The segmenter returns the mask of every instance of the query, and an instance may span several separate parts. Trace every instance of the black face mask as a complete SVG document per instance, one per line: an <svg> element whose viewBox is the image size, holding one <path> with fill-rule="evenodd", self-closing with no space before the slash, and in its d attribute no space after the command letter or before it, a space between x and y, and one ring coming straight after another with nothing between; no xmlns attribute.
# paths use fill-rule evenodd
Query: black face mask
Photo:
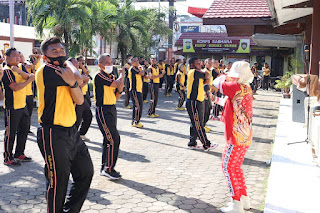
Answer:
<svg viewBox="0 0 320 213"><path fill-rule="evenodd" d="M66 60L67 59L66 56L52 57L45 56L50 60L51 65L52 64L58 66L63 67ZM57 62L60 64L58 65L53 62Z"/></svg>
<svg viewBox="0 0 320 213"><path fill-rule="evenodd" d="M201 69L204 69L206 67L203 65L202 64Z"/></svg>

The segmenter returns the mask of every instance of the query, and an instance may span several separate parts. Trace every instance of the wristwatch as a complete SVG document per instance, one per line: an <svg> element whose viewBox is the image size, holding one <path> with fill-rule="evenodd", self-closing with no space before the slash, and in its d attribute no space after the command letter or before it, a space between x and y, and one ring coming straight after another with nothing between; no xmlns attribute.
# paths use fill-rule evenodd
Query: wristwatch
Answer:
<svg viewBox="0 0 320 213"><path fill-rule="evenodd" d="M73 86L70 86L70 88L77 88L78 87L78 83L77 80Z"/></svg>

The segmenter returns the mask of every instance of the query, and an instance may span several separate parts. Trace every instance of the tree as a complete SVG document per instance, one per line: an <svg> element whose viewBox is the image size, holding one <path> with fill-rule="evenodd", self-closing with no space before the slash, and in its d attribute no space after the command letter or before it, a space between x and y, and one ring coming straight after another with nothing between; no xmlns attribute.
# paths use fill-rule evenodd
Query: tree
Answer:
<svg viewBox="0 0 320 213"><path fill-rule="evenodd" d="M71 34L72 30L78 27L87 25L89 20L88 8L90 7L90 1L84 0L31 0L26 2L29 9L29 12L32 18L33 23L40 35L42 35L44 28L48 28L52 30L55 35L62 37L64 39L67 56L69 56L69 47L71 38Z"/></svg>
<svg viewBox="0 0 320 213"><path fill-rule="evenodd" d="M126 0L124 4L120 6L119 2L115 0L110 0L111 3L115 5L117 9L116 14L112 17L112 21L113 21L116 27L116 34L115 38L118 43L118 51L120 52L122 60L122 64L126 63L125 62L126 56L128 53L129 48L132 48L134 51L137 47L137 36L141 36L146 37L147 35L147 31L145 28L147 21L146 15L144 10L135 10L132 5L133 2L130 0ZM134 30L137 32L135 34Z"/></svg>

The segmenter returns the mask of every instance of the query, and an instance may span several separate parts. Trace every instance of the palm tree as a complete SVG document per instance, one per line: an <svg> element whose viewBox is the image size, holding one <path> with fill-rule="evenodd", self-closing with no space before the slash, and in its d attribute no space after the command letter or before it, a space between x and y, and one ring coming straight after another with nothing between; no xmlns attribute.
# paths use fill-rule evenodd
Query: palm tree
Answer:
<svg viewBox="0 0 320 213"><path fill-rule="evenodd" d="M110 0L111 3L115 5L117 9L116 14L112 19L115 24L117 33L115 37L118 43L118 50L121 54L122 64L126 63L125 62L126 56L130 47L133 49L137 48L137 36L134 32L135 29L138 33L138 37L139 36L147 37L147 31L145 27L147 20L146 15L144 10L135 10L132 5L133 1L129 0L125 1L124 5L120 6L118 1L114 0Z"/></svg>
<svg viewBox="0 0 320 213"><path fill-rule="evenodd" d="M49 28L54 31L55 35L63 37L64 39L66 50L67 55L69 55L69 45L71 38L71 31L76 28L80 26L85 26L89 19L88 10L90 6L90 1L84 0L29 0L27 2L30 14L32 18L33 23L40 35L42 35L44 28Z"/></svg>

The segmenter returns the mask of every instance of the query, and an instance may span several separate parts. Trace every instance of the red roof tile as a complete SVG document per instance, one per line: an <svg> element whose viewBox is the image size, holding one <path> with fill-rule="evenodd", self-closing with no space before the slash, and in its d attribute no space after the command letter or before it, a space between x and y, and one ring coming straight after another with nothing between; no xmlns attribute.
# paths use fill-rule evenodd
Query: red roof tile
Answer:
<svg viewBox="0 0 320 213"><path fill-rule="evenodd" d="M268 5L267 0L214 0L211 6L207 11L203 17L203 19L220 18L264 18L271 17L271 14L270 9Z"/></svg>

